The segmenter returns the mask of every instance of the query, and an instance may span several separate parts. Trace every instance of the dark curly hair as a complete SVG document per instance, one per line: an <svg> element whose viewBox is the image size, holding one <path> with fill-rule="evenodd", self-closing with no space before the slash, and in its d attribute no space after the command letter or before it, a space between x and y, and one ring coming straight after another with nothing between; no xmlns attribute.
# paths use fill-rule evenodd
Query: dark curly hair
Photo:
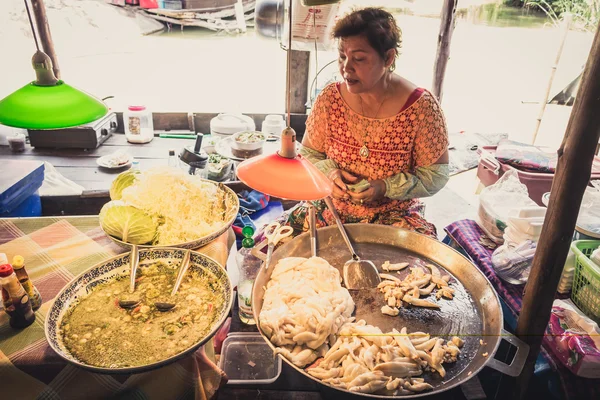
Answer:
<svg viewBox="0 0 600 400"><path fill-rule="evenodd" d="M364 35L367 39L369 43L384 60L385 58L385 53L391 49L396 49L396 55L398 57L402 43L402 33L400 29L397 25L393 15L381 8L368 7L354 11L338 20L333 30L333 37L337 39L353 36Z"/></svg>

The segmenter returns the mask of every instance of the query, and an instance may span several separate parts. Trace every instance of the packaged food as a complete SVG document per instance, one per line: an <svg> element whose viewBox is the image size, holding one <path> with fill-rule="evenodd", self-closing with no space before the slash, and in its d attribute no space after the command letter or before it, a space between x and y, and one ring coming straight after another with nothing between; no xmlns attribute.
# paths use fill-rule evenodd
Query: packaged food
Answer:
<svg viewBox="0 0 600 400"><path fill-rule="evenodd" d="M543 340L563 365L576 375L585 378L600 378L600 330L597 324L585 315L569 300L556 299L554 302L549 323Z"/></svg>

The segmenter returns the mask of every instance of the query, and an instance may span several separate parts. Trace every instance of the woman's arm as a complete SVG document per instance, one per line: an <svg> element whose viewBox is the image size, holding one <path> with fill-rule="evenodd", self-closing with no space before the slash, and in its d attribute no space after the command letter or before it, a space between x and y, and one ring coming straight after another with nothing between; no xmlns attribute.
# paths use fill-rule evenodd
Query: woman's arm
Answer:
<svg viewBox="0 0 600 400"><path fill-rule="evenodd" d="M416 167L413 172L402 172L382 180L385 186L384 196L394 200L407 200L432 196L441 190L447 183L449 179L449 174L448 155L446 151L436 163L429 166L421 167Z"/></svg>

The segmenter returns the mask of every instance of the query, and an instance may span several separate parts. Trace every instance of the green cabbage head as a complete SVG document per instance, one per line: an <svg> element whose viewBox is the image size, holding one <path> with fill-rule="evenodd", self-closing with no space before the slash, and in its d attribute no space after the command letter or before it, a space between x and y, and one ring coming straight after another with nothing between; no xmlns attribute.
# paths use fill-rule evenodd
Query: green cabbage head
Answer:
<svg viewBox="0 0 600 400"><path fill-rule="evenodd" d="M107 202L102 208L99 217L100 223L104 231L108 234L130 244L150 244L157 237L158 222L151 216L136 208L125 204L124 202L119 200Z"/></svg>
<svg viewBox="0 0 600 400"><path fill-rule="evenodd" d="M118 175L112 183L109 191L111 200L120 200L122 196L122 191L126 188L134 184L137 179L137 175L140 174L139 170L128 170Z"/></svg>

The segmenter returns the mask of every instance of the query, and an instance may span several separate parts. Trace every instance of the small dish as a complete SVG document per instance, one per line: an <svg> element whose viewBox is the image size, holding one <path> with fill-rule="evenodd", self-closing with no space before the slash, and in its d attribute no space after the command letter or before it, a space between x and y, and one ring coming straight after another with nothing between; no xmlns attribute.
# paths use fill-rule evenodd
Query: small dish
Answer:
<svg viewBox="0 0 600 400"><path fill-rule="evenodd" d="M266 140L266 136L264 133L257 131L243 131L235 133L232 137L234 146L239 150L254 151L262 148Z"/></svg>
<svg viewBox="0 0 600 400"><path fill-rule="evenodd" d="M111 154L100 157L96 160L97 164L101 167L109 169L117 169L126 167L132 165L133 158L130 154L116 152Z"/></svg>

